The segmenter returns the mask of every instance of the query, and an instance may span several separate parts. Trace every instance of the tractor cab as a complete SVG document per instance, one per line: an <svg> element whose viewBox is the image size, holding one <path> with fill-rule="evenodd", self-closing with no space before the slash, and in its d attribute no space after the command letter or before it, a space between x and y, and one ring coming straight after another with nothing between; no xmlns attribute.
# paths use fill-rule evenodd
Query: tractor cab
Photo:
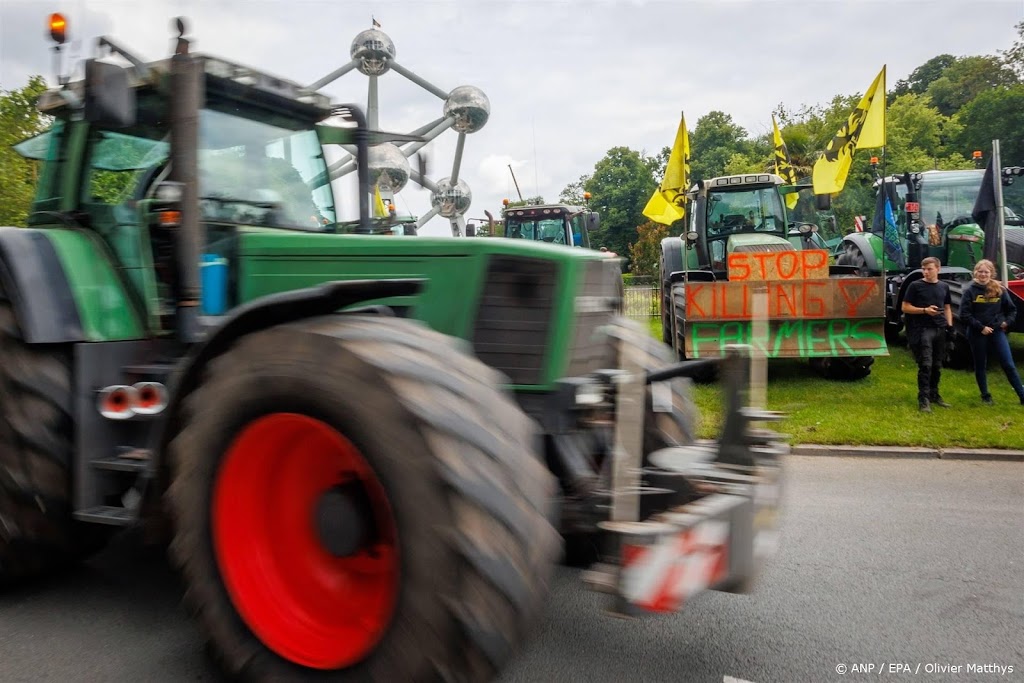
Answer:
<svg viewBox="0 0 1024 683"><path fill-rule="evenodd" d="M687 244L692 248L687 250L689 269L706 269L723 276L727 268L728 255L735 252L764 251L780 251L823 248L815 223L789 223L780 188L785 184L781 177L771 174L720 176L705 182L689 193Z"/></svg>
<svg viewBox="0 0 1024 683"><path fill-rule="evenodd" d="M353 141L355 128L338 118L327 97L291 82L218 58L187 54L190 74L185 78L175 72L175 62L181 55L146 65L131 57L133 68L89 60L84 80L44 93L38 108L55 118L50 130L17 146L22 155L46 161L28 224L43 227L59 216L93 232L115 256L153 328L169 330L170 316L182 298L188 276L180 266L184 261L212 263L232 257L241 226L317 233L337 231L337 213L322 144ZM193 220L196 229L181 230L183 220Z"/></svg>
<svg viewBox="0 0 1024 683"><path fill-rule="evenodd" d="M597 229L599 222L599 214L584 207L560 204L554 205L532 205L509 207L507 203L503 212L504 224L504 236L508 238L531 240L576 247L591 248L590 232Z"/></svg>

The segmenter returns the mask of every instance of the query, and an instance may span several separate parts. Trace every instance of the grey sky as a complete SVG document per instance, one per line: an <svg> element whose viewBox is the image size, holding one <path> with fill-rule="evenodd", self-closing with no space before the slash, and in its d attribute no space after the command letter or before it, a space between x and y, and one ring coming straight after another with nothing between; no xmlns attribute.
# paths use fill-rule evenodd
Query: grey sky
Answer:
<svg viewBox="0 0 1024 683"><path fill-rule="evenodd" d="M497 215L502 197L516 197L507 165L512 164L524 195L541 195L552 202L566 185L589 172L611 147L622 145L652 154L671 143L682 110L691 129L708 111L723 110L752 135L770 131L772 109L781 102L789 108L826 103L835 95L864 92L883 64L888 64L888 87L936 54L981 55L1008 49L1017 35L1013 26L1024 18L1024 0L952 0L857 2L824 0L604 1L438 0L360 2L323 0L0 0L0 89L21 88L32 73L55 77L44 22L51 11L63 11L69 19L72 55L88 56L97 35L108 34L149 61L170 55L172 17L188 16L195 49L308 84L348 62L352 39L376 18L396 45L397 61L441 90L474 84L489 97L492 113L485 128L467 137L460 176L474 192L468 218L482 217L485 208ZM442 101L392 71L380 79L380 124L383 129L405 133L441 116ZM354 70L323 89L337 101L366 103L367 79ZM429 146L433 180L450 174L457 135L447 131ZM411 182L396 199L399 212L420 215L429 209L429 194ZM436 218L424 232L446 235L448 222ZM351 205L351 192L339 186L339 202Z"/></svg>

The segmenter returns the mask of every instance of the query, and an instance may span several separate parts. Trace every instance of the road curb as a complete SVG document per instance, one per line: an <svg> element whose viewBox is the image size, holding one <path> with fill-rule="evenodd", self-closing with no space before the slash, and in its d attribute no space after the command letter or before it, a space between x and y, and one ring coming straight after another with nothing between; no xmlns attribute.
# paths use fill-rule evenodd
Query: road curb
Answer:
<svg viewBox="0 0 1024 683"><path fill-rule="evenodd" d="M988 460L1024 462L1024 451L1018 450L990 449L970 449L948 448L943 449L914 447L858 446L804 444L790 446L793 455L895 458L969 460Z"/></svg>

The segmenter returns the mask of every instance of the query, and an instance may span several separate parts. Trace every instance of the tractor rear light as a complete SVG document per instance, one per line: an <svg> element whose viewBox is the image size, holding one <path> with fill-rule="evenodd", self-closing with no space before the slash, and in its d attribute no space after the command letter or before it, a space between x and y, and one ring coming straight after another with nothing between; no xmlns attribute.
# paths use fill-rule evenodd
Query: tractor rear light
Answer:
<svg viewBox="0 0 1024 683"><path fill-rule="evenodd" d="M168 403L168 393L166 387L162 384L155 382L141 382L136 384L132 387L136 393L136 398L134 406L134 412L139 415L156 415L162 412L166 407Z"/></svg>
<svg viewBox="0 0 1024 683"><path fill-rule="evenodd" d="M101 415L105 418L113 420L124 420L132 418L135 414L135 407L137 400L137 391L134 387L125 385L113 385L100 389L98 397L98 408Z"/></svg>
<svg viewBox="0 0 1024 683"><path fill-rule="evenodd" d="M176 210L165 210L158 213L158 224L162 227L176 227L180 225L181 221L181 212Z"/></svg>
<svg viewBox="0 0 1024 683"><path fill-rule="evenodd" d="M65 17L59 13L54 13L50 15L48 24L49 24L50 35L53 41L59 45L66 43L66 29L67 27Z"/></svg>

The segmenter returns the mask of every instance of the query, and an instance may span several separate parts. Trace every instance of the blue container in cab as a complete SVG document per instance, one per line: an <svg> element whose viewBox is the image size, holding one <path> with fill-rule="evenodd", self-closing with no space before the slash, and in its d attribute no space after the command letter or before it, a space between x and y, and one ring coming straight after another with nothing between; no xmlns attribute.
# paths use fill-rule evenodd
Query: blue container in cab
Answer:
<svg viewBox="0 0 1024 683"><path fill-rule="evenodd" d="M227 309L228 269L228 260L213 254L203 254L201 266L201 306L203 314L212 316L223 315Z"/></svg>

